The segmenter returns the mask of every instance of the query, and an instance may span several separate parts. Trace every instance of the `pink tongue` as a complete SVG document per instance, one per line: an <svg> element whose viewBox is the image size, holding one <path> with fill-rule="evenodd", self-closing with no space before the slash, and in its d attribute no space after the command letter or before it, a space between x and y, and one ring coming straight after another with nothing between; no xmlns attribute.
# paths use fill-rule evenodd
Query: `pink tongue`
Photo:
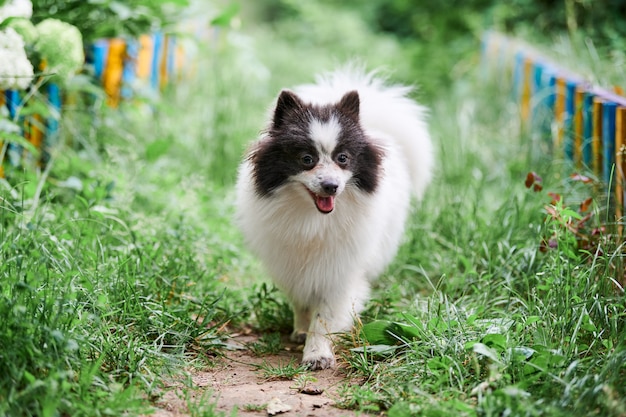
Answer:
<svg viewBox="0 0 626 417"><path fill-rule="evenodd" d="M319 211L324 212L322 213L327 213L331 212L334 208L334 197L332 196L327 197L315 196L315 203Z"/></svg>

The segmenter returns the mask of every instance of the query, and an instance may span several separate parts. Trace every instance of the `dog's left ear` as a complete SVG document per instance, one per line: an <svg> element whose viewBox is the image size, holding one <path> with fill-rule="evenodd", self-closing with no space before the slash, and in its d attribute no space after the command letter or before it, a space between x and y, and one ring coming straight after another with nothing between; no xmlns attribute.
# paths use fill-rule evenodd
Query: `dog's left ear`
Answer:
<svg viewBox="0 0 626 417"><path fill-rule="evenodd" d="M350 91L343 96L337 106L337 109L357 123L359 122L360 100L359 95L357 91Z"/></svg>

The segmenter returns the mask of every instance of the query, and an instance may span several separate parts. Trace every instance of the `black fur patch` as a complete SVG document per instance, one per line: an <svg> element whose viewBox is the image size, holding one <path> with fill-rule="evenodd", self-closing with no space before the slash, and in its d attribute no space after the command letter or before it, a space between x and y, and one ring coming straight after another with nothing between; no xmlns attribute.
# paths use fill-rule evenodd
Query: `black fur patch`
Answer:
<svg viewBox="0 0 626 417"><path fill-rule="evenodd" d="M310 168L303 163L302 157L309 154L317 164L319 156L313 140L310 136L310 123L315 119L323 123L334 117L340 122L341 130L336 146L331 155L334 161L341 153L349 158L342 168L353 172L351 181L355 186L369 194L376 190L380 173L380 167L384 154L383 150L375 145L366 137L359 123L359 97L356 91L346 93L339 103L333 105L317 106L304 103L298 96L285 89L279 96L272 121L265 137L257 143L250 156L256 189L261 196L266 196L287 182L293 175Z"/></svg>

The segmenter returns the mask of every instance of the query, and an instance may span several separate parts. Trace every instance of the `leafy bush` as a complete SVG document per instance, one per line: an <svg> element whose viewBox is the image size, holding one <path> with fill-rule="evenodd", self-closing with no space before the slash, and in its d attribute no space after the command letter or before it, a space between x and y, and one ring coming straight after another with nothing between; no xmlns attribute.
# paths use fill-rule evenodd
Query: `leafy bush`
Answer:
<svg viewBox="0 0 626 417"><path fill-rule="evenodd" d="M72 24L78 28L86 41L91 41L97 38L144 34L167 26L177 21L184 6L188 6L189 0L130 0L126 1L106 0L66 0L62 1L52 0L33 0L33 19L36 23L51 16L55 18Z"/></svg>

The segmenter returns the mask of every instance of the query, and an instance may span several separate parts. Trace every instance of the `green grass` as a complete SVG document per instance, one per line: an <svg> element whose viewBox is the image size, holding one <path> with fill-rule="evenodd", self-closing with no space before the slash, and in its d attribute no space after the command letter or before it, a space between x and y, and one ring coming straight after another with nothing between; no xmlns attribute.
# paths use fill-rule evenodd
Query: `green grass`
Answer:
<svg viewBox="0 0 626 417"><path fill-rule="evenodd" d="M210 363L222 347L220 330L228 323L235 326L249 308L236 289L242 275L256 272L252 259L241 251L240 239L230 224L230 191L212 179L207 149L199 153L195 146L206 142L205 123L185 123L184 117L190 117L184 106L191 105L183 88L159 105L153 117L147 107L128 106L122 113L103 110L96 123L92 125L92 114L70 111L66 116L66 131L79 146L58 150L48 181L30 173L14 173L0 192L0 336L0 415L107 415L134 414L150 409L145 396L158 389L164 377L193 362ZM194 117L204 120L203 96L194 94L199 110ZM37 184L44 184L38 197Z"/></svg>
<svg viewBox="0 0 626 417"><path fill-rule="evenodd" d="M356 348L345 355L351 370L367 378L368 390L379 394L371 403L391 416L438 415L622 415L625 378L624 310L623 273L623 246L617 246L615 237L597 241L600 252L586 253L577 250L577 241L564 219L578 208L580 189L571 179L552 181L549 188L562 194L569 207L555 208L562 216L556 218L546 215L547 196L524 189L525 171L535 170L555 179L565 171L546 165L543 157L528 149L516 125L517 109L508 104L506 94L475 82L468 90L452 90L435 105L433 129L440 138L440 174L414 219L409 239L392 268L379 284L362 330L365 345L375 345L373 349ZM556 235L558 247L543 254L538 248L543 236ZM606 215L604 208L597 207L596 219L601 223ZM600 202L602 196L587 188ZM457 119L458 125L449 122L449 117Z"/></svg>
<svg viewBox="0 0 626 417"><path fill-rule="evenodd" d="M246 344L246 348L256 356L272 355L280 353L283 349L281 338L281 334L277 332L272 333L267 333L262 335L257 341Z"/></svg>
<svg viewBox="0 0 626 417"><path fill-rule="evenodd" d="M337 13L341 26L323 10L311 8L304 22L294 20L224 32L204 54L195 78L181 84L152 109L130 104L118 112L97 109L97 120L79 108L65 115L66 132L75 146L59 149L47 181L32 173L17 174L0 188L0 397L0 415L134 415L148 411L163 379L194 366L208 367L219 354L226 332L244 327L267 333L288 331L292 317L284 298L272 288L258 263L244 250L241 237L231 224L233 184L240 155L262 127L266 109L279 88L311 80L314 74L365 50L367 65L394 67L393 80L429 82L407 64L405 49L391 38L374 35L346 10ZM507 90L492 85L476 74L478 49L460 57L454 84L427 99L439 161L436 179L410 221L406 240L397 258L375 287L359 331L347 338L340 351L347 372L363 378L363 384L344 387L338 406L392 416L491 415L563 416L568 415L623 416L626 381L625 300L623 289L624 251L606 231L595 243L600 252L582 253L564 218L590 193L596 197L594 221L599 227L607 216L601 193L568 179L564 163L553 164L520 127L518 112ZM567 205L558 208L559 218L546 215L547 195L525 189L526 172L533 170L544 177L544 189L562 194ZM307 376L295 362L262 369L267 378ZM215 415L209 393L198 401L187 391L190 415ZM279 338L269 335L252 348L262 354L277 351ZM540 252L542 238L556 236L557 249ZM434 54L423 70L430 75L441 63Z"/></svg>
<svg viewBox="0 0 626 417"><path fill-rule="evenodd" d="M300 364L293 358L285 363L284 361L274 365L265 361L261 364L258 367L261 378L266 381L285 380L292 380L300 376L305 375L309 372L307 366Z"/></svg>
<svg viewBox="0 0 626 417"><path fill-rule="evenodd" d="M440 139L441 172L414 219L410 236L393 266L379 284L362 328L365 348L359 347L345 354L351 370L367 378L368 390L379 394L369 402L392 416L417 415L530 415L534 416L585 415L623 415L624 383L626 379L625 359L624 292L616 282L623 284L623 246L619 247L614 237L598 241L600 253L584 253L577 249L577 240L564 221L570 209L574 214L585 191L602 200L592 189L583 190L570 179L551 181L547 188L562 194L569 207L557 208L563 216L556 219L547 215L544 208L551 200L543 193L534 193L524 187L525 171L534 170L556 179L566 171L547 165L545 159L528 148L517 124L517 109L510 104L506 93L469 79L473 85L453 89L434 106L433 127ZM538 249L543 236L557 235L558 247L543 253ZM604 208L597 207L596 219L600 222L607 216Z"/></svg>

